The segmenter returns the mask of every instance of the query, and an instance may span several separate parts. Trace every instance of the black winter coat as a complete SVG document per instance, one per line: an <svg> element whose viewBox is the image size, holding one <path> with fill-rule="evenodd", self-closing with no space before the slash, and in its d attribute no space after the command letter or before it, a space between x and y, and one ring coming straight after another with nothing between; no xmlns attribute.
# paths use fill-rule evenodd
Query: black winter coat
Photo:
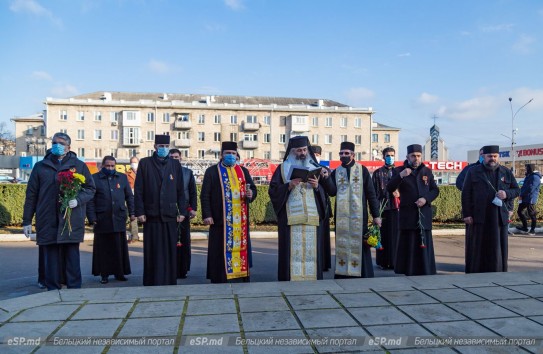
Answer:
<svg viewBox="0 0 543 354"><path fill-rule="evenodd" d="M31 173L27 187L23 216L23 225L31 225L35 213L36 219L36 236L38 245L49 245L59 243L78 243L83 241L85 230L86 204L93 198L95 191L94 181L87 166L77 158L76 154L70 151L59 164L56 156L49 153L35 165ZM72 233L68 232L68 226L64 227L65 221L60 211L58 172L73 170L73 172L81 174L85 177L85 181L76 198L78 203L77 207L72 209L71 220Z"/></svg>
<svg viewBox="0 0 543 354"><path fill-rule="evenodd" d="M125 174L116 172L111 176L107 176L101 171L92 175L96 186L96 192L94 198L88 203L87 210L87 217L90 223L95 223L94 228L94 233L117 233L126 231L127 216L134 216L134 197L127 178Z"/></svg>
<svg viewBox="0 0 543 354"><path fill-rule="evenodd" d="M400 196L400 206L399 219L400 229L405 230L414 230L419 229L419 209L415 203L421 197L425 198L426 204L420 210L422 214L422 225L425 230L431 230L433 217L431 203L436 199L439 194L439 190L435 182L433 174L431 170L423 164L413 170L411 174L402 179L399 174L406 168L411 168L406 160L403 166L397 167L395 173L387 185L387 189L390 193L399 188Z"/></svg>
<svg viewBox="0 0 543 354"><path fill-rule="evenodd" d="M164 160L160 159L155 152L152 157L145 157L140 160L135 182L134 192L135 208L135 215L140 216L145 215L148 222L175 222L177 215L187 216L187 211L182 209L185 203L182 167L178 161L168 158Z"/></svg>

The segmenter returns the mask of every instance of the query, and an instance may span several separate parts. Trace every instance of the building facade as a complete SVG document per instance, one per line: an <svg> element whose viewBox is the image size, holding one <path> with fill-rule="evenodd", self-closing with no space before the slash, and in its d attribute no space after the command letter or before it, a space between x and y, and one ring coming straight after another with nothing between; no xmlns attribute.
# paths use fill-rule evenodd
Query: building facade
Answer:
<svg viewBox="0 0 543 354"><path fill-rule="evenodd" d="M152 155L155 134L170 134L171 146L180 149L184 160L215 160L219 158L221 141L237 141L242 159L257 158L271 160L282 160L290 136L307 135L311 143L322 146L324 160L337 160L341 141L352 141L356 146L357 160L372 160L381 154L371 153L377 148L391 146L397 149L399 129L378 124L372 120L373 108L354 108L331 100L319 99L233 96L206 96L186 94L168 94L113 92L95 92L66 99L46 98L43 118L28 117L14 118L18 155L30 153L29 137L50 138L56 131L66 132L72 138L72 151L86 161L100 161L106 155L113 155L121 162L127 162L131 156L143 157Z"/></svg>
<svg viewBox="0 0 543 354"><path fill-rule="evenodd" d="M500 163L506 167L512 168L514 159L515 166L514 171L515 177L522 178L525 176L525 164L535 164L536 170L541 171L543 170L543 144L534 144L530 145L516 145L513 151L510 146L500 146L499 156L500 154ZM478 160L479 150L470 150L467 154L469 162L474 162Z"/></svg>

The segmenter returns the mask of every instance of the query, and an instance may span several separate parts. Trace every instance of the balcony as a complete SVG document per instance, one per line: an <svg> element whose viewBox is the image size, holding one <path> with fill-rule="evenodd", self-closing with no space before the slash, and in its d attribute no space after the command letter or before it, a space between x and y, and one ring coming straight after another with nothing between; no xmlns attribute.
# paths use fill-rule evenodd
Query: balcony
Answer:
<svg viewBox="0 0 543 354"><path fill-rule="evenodd" d="M191 121L176 120L174 124L174 129L178 129L183 130L191 129L192 126Z"/></svg>
<svg viewBox="0 0 543 354"><path fill-rule="evenodd" d="M258 148L258 141L253 141L243 140L242 143L242 148L245 149L254 149Z"/></svg>
<svg viewBox="0 0 543 354"><path fill-rule="evenodd" d="M259 130L260 126L260 124L258 123L251 123L244 121L243 122L243 130L246 131L255 131Z"/></svg>
<svg viewBox="0 0 543 354"><path fill-rule="evenodd" d="M187 148L191 146L191 142L190 139L176 139L174 142L175 147L182 148Z"/></svg>

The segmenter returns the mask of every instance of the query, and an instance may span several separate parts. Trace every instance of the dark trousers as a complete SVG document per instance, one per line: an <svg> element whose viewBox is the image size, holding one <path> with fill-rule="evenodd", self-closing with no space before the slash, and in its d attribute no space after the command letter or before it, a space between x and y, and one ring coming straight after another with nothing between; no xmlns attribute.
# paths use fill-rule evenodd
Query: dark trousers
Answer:
<svg viewBox="0 0 543 354"><path fill-rule="evenodd" d="M70 243L64 244L43 245L45 272L45 285L48 290L62 289L62 283L65 281L67 288L81 288L82 281L80 263L79 243Z"/></svg>
<svg viewBox="0 0 543 354"><path fill-rule="evenodd" d="M42 284L45 284L45 270L44 251L44 246L38 246L39 248L38 270L38 282Z"/></svg>
<svg viewBox="0 0 543 354"><path fill-rule="evenodd" d="M524 203L520 203L517 212L517 214L519 218L522 223L524 229L528 228L527 227L527 219L524 213L524 210L527 210L527 213L531 220L531 230L534 230L536 226L536 215L537 217L536 207L534 204Z"/></svg>

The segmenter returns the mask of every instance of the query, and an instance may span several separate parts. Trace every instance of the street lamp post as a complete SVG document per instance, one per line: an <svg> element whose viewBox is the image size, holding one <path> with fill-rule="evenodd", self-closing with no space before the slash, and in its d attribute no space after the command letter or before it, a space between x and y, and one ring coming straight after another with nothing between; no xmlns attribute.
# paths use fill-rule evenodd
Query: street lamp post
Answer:
<svg viewBox="0 0 543 354"><path fill-rule="evenodd" d="M512 123L511 147L512 161L512 171L514 176L516 170L515 165L515 154L514 150L515 142L516 129L514 127L514 120L517 115L520 111L520 110L533 101L533 99L531 99L523 105L514 113L513 112L512 99L513 98L509 97L510 107L511 111Z"/></svg>

